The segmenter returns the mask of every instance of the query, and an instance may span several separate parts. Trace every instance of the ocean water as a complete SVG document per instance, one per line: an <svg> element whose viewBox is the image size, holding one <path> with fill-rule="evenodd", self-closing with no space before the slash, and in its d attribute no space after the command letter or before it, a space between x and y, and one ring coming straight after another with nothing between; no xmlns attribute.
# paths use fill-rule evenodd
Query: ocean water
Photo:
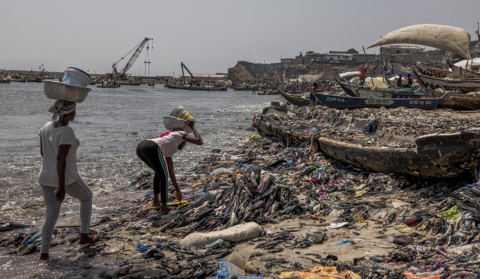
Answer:
<svg viewBox="0 0 480 279"><path fill-rule="evenodd" d="M106 192L122 192L132 180L131 175L145 167L135 154L136 145L144 139L156 137L164 132L163 117L169 115L176 106L181 105L197 120L196 126L204 141L204 146L189 145L183 150L174 155L175 168L177 173L185 171L214 149L234 146L253 133L245 130L251 126L253 115L274 100L276 96L260 96L247 92L230 90L226 92L206 92L175 90L165 88L158 84L154 88L144 85L138 86L125 86L115 89L104 89L93 87L86 100L77 106L76 118L70 124L80 142L80 146L77 152L78 165L81 177L89 184L94 194L93 221L101 214ZM43 125L52 119L48 109L55 101L45 97L42 83L11 83L0 85L0 193L0 222L16 222L32 225L44 218L45 208L41 189L38 183L38 175L42 161L40 154L38 132ZM35 262L32 261L31 271L18 271L25 262L17 256L5 255L5 251L0 248L0 272L16 277L30 276L34 274ZM78 215L78 201L68 197L62 205L61 219ZM18 231L0 232L1 239Z"/></svg>

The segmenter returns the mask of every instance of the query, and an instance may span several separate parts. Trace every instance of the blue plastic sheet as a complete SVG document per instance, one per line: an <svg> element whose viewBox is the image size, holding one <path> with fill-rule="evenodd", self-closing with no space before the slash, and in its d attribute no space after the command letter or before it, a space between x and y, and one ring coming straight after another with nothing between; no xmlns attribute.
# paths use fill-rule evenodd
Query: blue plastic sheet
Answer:
<svg viewBox="0 0 480 279"><path fill-rule="evenodd" d="M213 279L232 279L236 278L241 279L263 279L263 277L259 277L258 278L256 274L245 274L244 271L237 267L231 263L225 260L220 260L219 263L219 270L217 276Z"/></svg>
<svg viewBox="0 0 480 279"><path fill-rule="evenodd" d="M138 243L137 246L137 252L144 252L151 248L152 247L154 246L152 245L143 245L140 243ZM161 244L160 243L155 245L156 248L160 248L161 246Z"/></svg>
<svg viewBox="0 0 480 279"><path fill-rule="evenodd" d="M345 240L341 242L336 244L337 245L342 245L347 243L351 243L351 240Z"/></svg>

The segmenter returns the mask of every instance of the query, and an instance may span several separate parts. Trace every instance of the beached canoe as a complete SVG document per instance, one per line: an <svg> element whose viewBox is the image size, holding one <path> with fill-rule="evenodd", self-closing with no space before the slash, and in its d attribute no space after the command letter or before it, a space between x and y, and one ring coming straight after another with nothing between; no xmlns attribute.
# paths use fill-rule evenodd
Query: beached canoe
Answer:
<svg viewBox="0 0 480 279"><path fill-rule="evenodd" d="M382 107L389 108L403 107L430 110L434 109L443 101L447 94L445 94L439 98L374 98L356 97L338 96L319 93L315 93L315 95L322 105L332 108L344 109L367 108L378 108Z"/></svg>
<svg viewBox="0 0 480 279"><path fill-rule="evenodd" d="M386 173L393 173L430 178L453 177L465 172L473 172L480 163L480 131L465 131L448 134L432 134L410 139L417 146L413 148L367 147L339 141L324 137L293 132L280 124L271 123L269 118L261 115L254 118L253 125L258 131L267 135L281 138L286 145L299 144L312 140L316 150L343 162L354 165L363 169ZM347 129L357 128L361 129L368 123L369 119L341 119L335 118L334 121ZM328 118L321 120L327 122Z"/></svg>
<svg viewBox="0 0 480 279"><path fill-rule="evenodd" d="M435 88L444 88L449 91L458 91L462 93L466 93L480 91L480 79L462 79L440 78L434 77L421 74L417 74L418 79L427 87L432 86Z"/></svg>
<svg viewBox="0 0 480 279"><path fill-rule="evenodd" d="M220 87L206 86L200 86L180 85L175 85L167 83L163 85L167 88L174 89L188 90L199 91L227 91L227 87L225 86Z"/></svg>
<svg viewBox="0 0 480 279"><path fill-rule="evenodd" d="M341 87L346 94L351 97L379 98L419 98L427 96L425 94L419 94L408 88L395 89L374 90L369 87L364 87L347 84L340 81L338 81Z"/></svg>
<svg viewBox="0 0 480 279"><path fill-rule="evenodd" d="M451 98L453 101L461 105L474 110L479 110L480 108L480 99L476 98L475 96L467 95L455 95L451 96Z"/></svg>
<svg viewBox="0 0 480 279"><path fill-rule="evenodd" d="M310 105L310 103L309 99L303 96L294 95L281 91L283 90L278 89L278 92L289 102L293 105L298 106L306 106Z"/></svg>

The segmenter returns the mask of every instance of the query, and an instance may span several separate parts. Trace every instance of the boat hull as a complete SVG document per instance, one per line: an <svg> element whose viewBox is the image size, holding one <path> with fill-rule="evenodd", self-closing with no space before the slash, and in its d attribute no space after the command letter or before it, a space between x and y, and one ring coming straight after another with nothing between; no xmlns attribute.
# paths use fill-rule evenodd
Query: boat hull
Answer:
<svg viewBox="0 0 480 279"><path fill-rule="evenodd" d="M386 173L397 173L428 178L454 177L465 171L473 171L480 162L480 131L466 131L449 134L432 134L413 139L417 148L404 148L366 147L334 140L324 137L319 137L292 132L288 129L271 123L267 117L258 116L253 120L253 125L260 132L281 138L287 146L306 142L313 139L316 151L319 151L340 161L365 169ZM358 119L342 119L342 127L349 127L359 126Z"/></svg>
<svg viewBox="0 0 480 279"><path fill-rule="evenodd" d="M315 95L320 102L324 105L331 108L344 109L367 108L378 108L382 107L389 108L405 107L410 108L414 108L428 110L436 109L437 105L445 98L446 94L439 98L377 98L348 97L344 97L321 94L322 93L316 93Z"/></svg>
<svg viewBox="0 0 480 279"><path fill-rule="evenodd" d="M165 84L165 87L172 89L190 90L197 91L227 91L227 87L209 87L199 86L201 87L193 86L187 86L179 85Z"/></svg>
<svg viewBox="0 0 480 279"><path fill-rule="evenodd" d="M279 93L289 102L293 105L297 106L301 106L301 107L310 105L310 103L309 99L306 98L301 96L292 95L288 93L281 91L283 90L278 90Z"/></svg>
<svg viewBox="0 0 480 279"><path fill-rule="evenodd" d="M480 91L480 79L455 80L446 80L429 76L418 74L418 78L427 86L431 86L432 85L436 88L442 87L449 91L459 91L463 93L467 93L476 91Z"/></svg>

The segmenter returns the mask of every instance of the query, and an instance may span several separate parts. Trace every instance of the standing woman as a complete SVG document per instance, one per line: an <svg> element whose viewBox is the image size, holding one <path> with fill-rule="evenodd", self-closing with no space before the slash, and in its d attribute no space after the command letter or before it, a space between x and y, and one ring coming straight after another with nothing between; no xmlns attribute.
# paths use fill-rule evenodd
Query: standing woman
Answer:
<svg viewBox="0 0 480 279"><path fill-rule="evenodd" d="M46 218L42 229L41 250L40 261L49 257L49 249L54 227L58 219L60 211L61 203L67 194L79 200L81 204L80 210L81 224L79 244L93 243L97 240L97 236L90 236L89 232L92 209L92 192L84 181L80 178L77 167L77 163L76 152L79 146L79 142L72 128L68 126L69 122L74 120L76 113L76 103L59 100L48 110L53 114L52 121L47 122L39 132L40 140L40 153L43 158L42 166L39 177L39 182L42 189L46 206Z"/></svg>
<svg viewBox="0 0 480 279"><path fill-rule="evenodd" d="M161 196L161 214L166 214L173 209L167 207L168 199L168 186L169 188L168 178L169 174L176 193L177 201L182 201L182 194L177 184L172 157L175 152L184 148L187 142L197 145L202 145L203 143L200 135L195 128L193 121L187 121L186 123L192 130L195 137L189 136L184 130L179 128L172 131L167 132L156 138L142 141L137 147L136 152L138 157L148 166L155 171L153 187L154 189L154 197L153 206L157 206L160 204L159 197L159 193Z"/></svg>

